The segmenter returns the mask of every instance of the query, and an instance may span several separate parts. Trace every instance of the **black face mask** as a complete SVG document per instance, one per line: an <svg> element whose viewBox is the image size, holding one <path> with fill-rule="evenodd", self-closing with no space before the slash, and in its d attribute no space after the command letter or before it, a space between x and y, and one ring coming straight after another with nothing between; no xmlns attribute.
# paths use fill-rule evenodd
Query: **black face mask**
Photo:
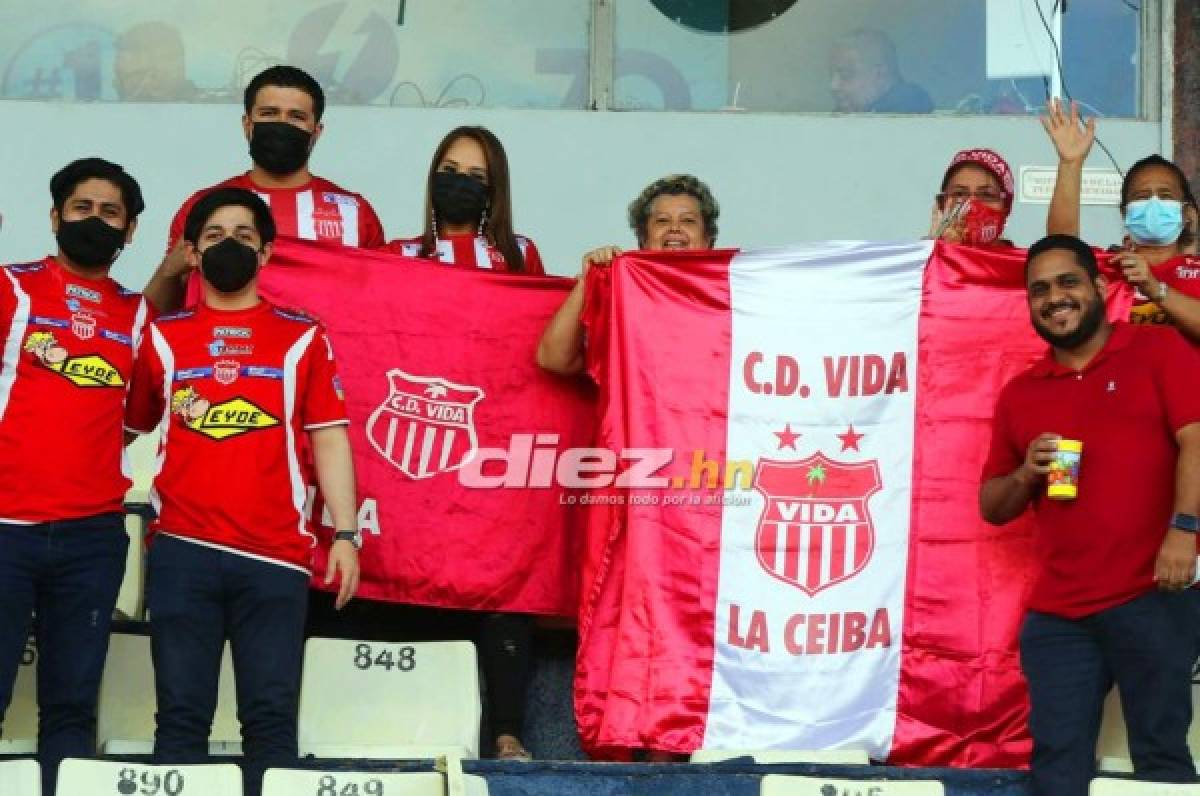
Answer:
<svg viewBox="0 0 1200 796"><path fill-rule="evenodd" d="M77 265L85 267L96 267L109 266L115 259L125 244L126 230L112 227L96 215L81 220L71 221L60 221L56 237L59 246L64 255Z"/></svg>
<svg viewBox="0 0 1200 796"><path fill-rule="evenodd" d="M464 174L442 171L434 173L431 189L432 204L437 218L453 224L462 224L479 221L487 207L488 201L488 189L480 180Z"/></svg>
<svg viewBox="0 0 1200 796"><path fill-rule="evenodd" d="M201 253L201 270L204 278L213 288L223 293L235 293L246 287L258 271L258 253L252 248L232 238L226 238L219 242L210 246Z"/></svg>
<svg viewBox="0 0 1200 796"><path fill-rule="evenodd" d="M273 175L282 176L294 173L303 167L307 161L312 138L312 134L291 124L283 122L257 122L253 125L249 147L250 155L256 164Z"/></svg>

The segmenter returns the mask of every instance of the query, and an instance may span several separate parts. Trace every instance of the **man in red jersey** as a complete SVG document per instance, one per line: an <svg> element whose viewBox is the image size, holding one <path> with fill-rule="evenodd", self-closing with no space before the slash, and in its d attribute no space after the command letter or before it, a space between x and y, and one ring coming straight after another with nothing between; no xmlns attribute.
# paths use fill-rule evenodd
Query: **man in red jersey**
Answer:
<svg viewBox="0 0 1200 796"><path fill-rule="evenodd" d="M139 294L126 290L108 276L114 260L131 238L144 204L138 183L119 166L96 157L72 162L51 178L51 226L58 242L58 253L37 262L0 268L0 323L4 340L0 357L0 717L7 706L32 619L38 647L39 747L45 791L50 794L60 759L94 755L97 693L107 651L110 622L123 574L128 540L124 527L123 502L130 483L123 460L121 420L136 347L146 321L147 305Z"/></svg>
<svg viewBox="0 0 1200 796"><path fill-rule="evenodd" d="M296 67L281 65L267 69L253 78L245 89L242 125L252 161L251 170L193 194L179 209L171 224L168 243L169 253L146 286L145 295L162 312L197 304L201 295L199 279L190 273L182 236L187 213L200 196L217 187L238 187L258 193L270 207L278 234L289 237L338 243L346 246L372 248L383 246L386 240L380 220L366 199L310 172L308 163L311 153L323 130L324 94L317 80Z"/></svg>
<svg viewBox="0 0 1200 796"><path fill-rule="evenodd" d="M1021 663L1030 688L1033 793L1039 796L1085 796L1095 771L1095 754L1104 698L1114 683L1118 686L1137 778L1170 782L1193 782L1196 773L1186 741L1192 716L1191 671L1200 649L1200 624L1194 588L1200 508L1200 356L1173 328L1110 323L1105 319L1104 287L1092 249L1075 237L1054 234L1031 246L1026 263L1027 293L1032 325L1051 347L1045 358L1007 384L998 399L980 496L982 516L994 525L1008 523L1032 506L1036 522L1037 570L1020 634ZM1075 499L1048 499L1046 478L1056 457L1059 438L1083 442Z"/></svg>
<svg viewBox="0 0 1200 796"><path fill-rule="evenodd" d="M338 531L330 551L325 583L339 579L338 608L352 598L358 583L355 483L344 403L329 342L316 320L272 305L257 295L257 272L268 259L276 230L268 207L254 192L222 187L202 197L189 211L184 231L189 261L203 276L204 299L198 306L150 323L140 349L127 411L127 428L143 434L162 424L161 452L152 495L157 510L148 562L148 593L157 700L156 760L169 763L203 762L216 701L221 657L226 638L231 645L244 747L244 771L248 793L257 793L265 767L293 763L297 756L297 713L303 641L314 537L305 516L306 485L300 468L299 437L307 433L319 485Z"/></svg>

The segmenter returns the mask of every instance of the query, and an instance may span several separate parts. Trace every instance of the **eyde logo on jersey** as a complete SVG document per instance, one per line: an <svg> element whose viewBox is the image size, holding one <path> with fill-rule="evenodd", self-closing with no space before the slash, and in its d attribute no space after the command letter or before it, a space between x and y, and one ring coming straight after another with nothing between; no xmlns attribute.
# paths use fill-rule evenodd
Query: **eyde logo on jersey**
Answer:
<svg viewBox="0 0 1200 796"><path fill-rule="evenodd" d="M173 392L171 403L171 413L180 417L187 427L218 441L238 436L252 431L274 427L280 424L280 420L252 402L240 397L212 404L191 386Z"/></svg>
<svg viewBox="0 0 1200 796"><path fill-rule="evenodd" d="M439 377L414 376L398 368L387 372L390 393L368 419L366 432L371 445L381 456L411 479L419 480L461 468L478 448L473 412L475 405L486 396L480 387L458 384Z"/></svg>
<svg viewBox="0 0 1200 796"><path fill-rule="evenodd" d="M818 452L802 460L794 461L759 460L754 485L767 501L756 530L756 551L759 563L769 575L798 588L810 596L856 575L865 568L875 547L875 528L868 509L868 499L882 488L878 460L855 463L837 462Z"/></svg>

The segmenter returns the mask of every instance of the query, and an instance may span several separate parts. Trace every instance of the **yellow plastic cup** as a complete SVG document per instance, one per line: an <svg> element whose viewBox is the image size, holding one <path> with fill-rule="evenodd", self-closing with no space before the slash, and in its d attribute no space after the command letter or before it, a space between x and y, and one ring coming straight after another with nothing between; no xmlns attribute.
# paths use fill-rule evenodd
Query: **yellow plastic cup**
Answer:
<svg viewBox="0 0 1200 796"><path fill-rule="evenodd" d="M1056 500L1072 500L1078 496L1078 483L1083 444L1080 440L1058 439L1056 457L1050 464L1050 471L1047 477L1047 497Z"/></svg>

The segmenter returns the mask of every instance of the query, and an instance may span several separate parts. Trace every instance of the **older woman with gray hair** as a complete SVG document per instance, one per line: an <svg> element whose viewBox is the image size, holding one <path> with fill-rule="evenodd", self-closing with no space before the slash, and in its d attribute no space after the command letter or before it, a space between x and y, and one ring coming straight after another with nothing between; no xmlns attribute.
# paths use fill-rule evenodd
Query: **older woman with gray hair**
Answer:
<svg viewBox="0 0 1200 796"><path fill-rule="evenodd" d="M629 223L636 236L639 249L649 251L711 249L716 241L719 207L707 185L692 175L668 175L649 184L629 206ZM607 266L622 250L615 246L604 246L584 254L578 282L545 330L538 346L537 359L539 366L549 371L565 375L581 373L585 366L585 334L581 318L584 302L584 283L590 266Z"/></svg>

